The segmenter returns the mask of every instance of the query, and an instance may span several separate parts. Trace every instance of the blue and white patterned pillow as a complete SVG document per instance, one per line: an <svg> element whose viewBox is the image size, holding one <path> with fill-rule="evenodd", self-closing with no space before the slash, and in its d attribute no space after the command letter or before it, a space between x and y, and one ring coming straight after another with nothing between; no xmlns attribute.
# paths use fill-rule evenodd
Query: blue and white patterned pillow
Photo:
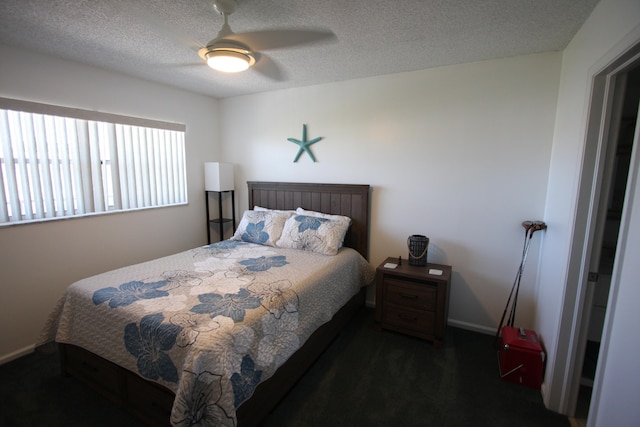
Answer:
<svg viewBox="0 0 640 427"><path fill-rule="evenodd" d="M310 210L306 210L302 208L298 207L295 212L299 215L303 215L316 217L329 219L344 222L346 228L348 229L351 223L351 218L341 215L328 214ZM343 242L341 239L339 247L343 247Z"/></svg>
<svg viewBox="0 0 640 427"><path fill-rule="evenodd" d="M232 239L269 246L274 246L280 237L286 220L293 214L283 212L267 211L256 211L249 210L245 211L238 227L236 230Z"/></svg>
<svg viewBox="0 0 640 427"><path fill-rule="evenodd" d="M286 248L298 249L315 252L327 255L336 255L341 245L348 228L348 224L343 221L319 217L303 215L295 215L286 220L282 234L276 245L277 247Z"/></svg>

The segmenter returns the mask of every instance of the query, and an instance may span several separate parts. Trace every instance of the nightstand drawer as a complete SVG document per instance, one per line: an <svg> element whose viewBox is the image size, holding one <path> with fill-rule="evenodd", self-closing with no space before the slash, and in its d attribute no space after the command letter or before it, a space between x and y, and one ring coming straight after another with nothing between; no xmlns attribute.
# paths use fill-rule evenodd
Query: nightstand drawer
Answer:
<svg viewBox="0 0 640 427"><path fill-rule="evenodd" d="M435 312L426 312L401 308L388 304L385 308L383 317L383 321L391 325L399 326L403 328L420 332L427 331L433 331L435 318Z"/></svg>
<svg viewBox="0 0 640 427"><path fill-rule="evenodd" d="M385 280L386 293L385 298L386 302L397 304L408 307L430 311L434 311L436 306L436 299L437 293L436 288L426 285L417 284L413 285L404 281L403 282L387 277Z"/></svg>

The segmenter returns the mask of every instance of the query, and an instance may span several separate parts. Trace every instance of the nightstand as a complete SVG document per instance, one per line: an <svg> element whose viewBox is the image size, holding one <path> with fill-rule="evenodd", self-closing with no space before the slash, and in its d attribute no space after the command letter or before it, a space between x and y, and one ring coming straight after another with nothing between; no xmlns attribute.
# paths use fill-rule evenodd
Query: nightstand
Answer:
<svg viewBox="0 0 640 427"><path fill-rule="evenodd" d="M438 264L428 264L424 266L411 265L405 260L395 268L388 268L383 265L389 263L398 264L398 258L388 258L376 269L376 295L375 316L379 329L390 330L432 341L437 348L442 346L447 321L451 275L451 266ZM431 269L443 271L441 275L429 274Z"/></svg>

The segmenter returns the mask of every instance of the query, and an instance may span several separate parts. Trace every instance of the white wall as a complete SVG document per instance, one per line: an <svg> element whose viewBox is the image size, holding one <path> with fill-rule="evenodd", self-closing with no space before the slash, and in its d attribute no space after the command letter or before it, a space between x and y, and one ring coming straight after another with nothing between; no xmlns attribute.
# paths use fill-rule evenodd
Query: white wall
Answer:
<svg viewBox="0 0 640 427"><path fill-rule="evenodd" d="M587 119L593 78L605 64L631 45L630 33L639 34L640 4L637 0L602 0L563 53L561 77L545 214L549 227L540 264L538 309L536 325L544 339L548 355L547 369L543 391L545 403L549 408L558 411L567 411L569 406L567 386L575 361L571 360L571 340L575 338L571 325L580 314L579 287L582 272L580 263L582 246L576 243L584 239L587 212L578 203L578 194L585 191L580 184L581 174L590 172L582 169L585 150ZM638 415L637 401L638 393L637 367L620 355L628 351L627 346L615 348L609 346L609 360L616 360L606 364L606 375L626 379L607 390L612 398L635 395L635 407L628 405L625 410ZM628 333L627 337L638 337L634 329L639 320L637 312L623 304L615 308L615 318L636 320L632 322L618 322L616 327ZM621 295L637 296L637 288L634 292L629 287L637 287L637 275L635 282L620 282ZM597 385L594 394L600 393ZM608 425L604 422L596 425ZM639 220L636 212L635 221Z"/></svg>
<svg viewBox="0 0 640 427"><path fill-rule="evenodd" d="M452 324L493 333L500 318L520 260L524 231L520 222L529 219L542 219L543 215L560 68L560 53L550 53L468 64L226 99L221 101L222 153L224 160L238 164L237 181L258 180L371 184L372 188L370 261L376 265L388 256L408 256L406 240L410 234L425 234L431 239L428 255L429 262L451 264L454 270L449 317ZM519 301L518 322L530 327L535 307L535 269L539 240L536 236ZM308 138L324 137L311 148L318 162L314 164L306 154L293 164L298 147L286 139L301 138L303 124L308 124ZM241 187L239 193L240 211L246 208L246 187Z"/></svg>
<svg viewBox="0 0 640 427"><path fill-rule="evenodd" d="M121 75L0 45L0 96L186 124L186 155L189 205L184 206L0 228L0 363L21 354L34 344L48 315L66 287L76 280L121 266L165 255L206 243L203 185L203 162L219 160L218 134L210 132L218 127L218 102L214 99Z"/></svg>

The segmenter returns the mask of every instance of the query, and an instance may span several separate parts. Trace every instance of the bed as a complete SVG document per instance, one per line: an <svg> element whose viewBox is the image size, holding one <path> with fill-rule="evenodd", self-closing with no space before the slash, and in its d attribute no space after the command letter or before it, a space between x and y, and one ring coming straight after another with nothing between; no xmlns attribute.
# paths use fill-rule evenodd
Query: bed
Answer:
<svg viewBox="0 0 640 427"><path fill-rule="evenodd" d="M364 303L366 287L373 281L374 271L368 263L368 237L369 185L248 182L250 212L245 212L233 239L95 276L71 285L61 300L43 334L42 343L54 339L59 343L63 373L79 378L115 402L125 407L150 425L256 426L277 404Z"/></svg>

